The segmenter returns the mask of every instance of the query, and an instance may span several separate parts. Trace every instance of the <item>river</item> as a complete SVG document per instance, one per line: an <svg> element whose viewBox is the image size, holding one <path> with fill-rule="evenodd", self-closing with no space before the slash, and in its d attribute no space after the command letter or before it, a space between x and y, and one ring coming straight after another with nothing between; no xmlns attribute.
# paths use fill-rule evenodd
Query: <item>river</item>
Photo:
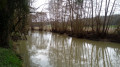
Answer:
<svg viewBox="0 0 120 67"><path fill-rule="evenodd" d="M24 41L20 41L16 42L20 45L17 46L17 50L19 53L23 58L23 66L26 67L120 67L120 44L118 43L107 42L95 41L88 40L84 39L80 39L72 37L70 37L64 34L61 35L59 34L48 32L43 32L36 31L32 32L29 32L28 40Z"/></svg>

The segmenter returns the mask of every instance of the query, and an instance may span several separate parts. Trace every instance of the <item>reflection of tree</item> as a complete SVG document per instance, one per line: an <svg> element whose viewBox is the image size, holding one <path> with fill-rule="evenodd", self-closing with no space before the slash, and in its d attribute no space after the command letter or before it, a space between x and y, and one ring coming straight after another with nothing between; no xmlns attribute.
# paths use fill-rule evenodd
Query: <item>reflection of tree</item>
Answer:
<svg viewBox="0 0 120 67"><path fill-rule="evenodd" d="M23 56L24 62L26 66L24 67L38 67L40 65L39 62L37 66L36 62L34 65L33 60L38 61L42 61L39 58L42 58L40 57L36 59L35 58L34 60L35 56L39 56L40 54L44 54L44 56L48 55L46 56L48 57L43 57L48 59L48 65L52 66L53 67L119 67L120 61L120 46L117 46L120 44L111 43L107 43L95 41L83 40L66 36L67 35L61 35L53 33L53 34L45 32L37 32L35 31L29 39L28 37L28 41L24 42L21 42L20 48L21 53ZM45 50L45 52L39 52L39 50ZM33 56L33 59L31 59L31 56ZM27 44L27 46L25 45L23 44Z"/></svg>
<svg viewBox="0 0 120 67"><path fill-rule="evenodd" d="M44 36L48 34L46 34L41 32L41 33L40 35L38 31L37 33L35 33L33 34L31 40L32 38L32 42L33 46L34 46L38 49L46 49L48 44L48 38L47 40Z"/></svg>
<svg viewBox="0 0 120 67"><path fill-rule="evenodd" d="M111 45L108 43L102 43L89 41L85 40L81 40L74 38L72 38L72 41L70 45L68 42L67 42L69 38L66 37L68 36L53 34L52 37L49 53L50 62L53 66L54 67L108 67L117 66L120 64L114 61L111 60L119 59L120 61L120 54L119 56L117 52L120 49L112 48L108 48L112 46L108 46L107 44ZM115 49L118 50L116 52ZM114 55L116 56L113 56Z"/></svg>

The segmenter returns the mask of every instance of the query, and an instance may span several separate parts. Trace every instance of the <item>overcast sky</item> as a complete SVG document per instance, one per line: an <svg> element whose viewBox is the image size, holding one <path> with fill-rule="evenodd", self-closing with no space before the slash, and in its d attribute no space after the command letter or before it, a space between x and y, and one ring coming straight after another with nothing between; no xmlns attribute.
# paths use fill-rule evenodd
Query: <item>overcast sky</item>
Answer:
<svg viewBox="0 0 120 67"><path fill-rule="evenodd" d="M33 5L32 3L32 7L38 8L40 5L40 8L36 10L40 12L42 11L46 11L45 7L46 9L48 6L48 4L45 4L49 2L49 0L34 0ZM44 4L44 5L43 6L43 4Z"/></svg>
<svg viewBox="0 0 120 67"><path fill-rule="evenodd" d="M43 12L47 12L46 8L48 8L48 4L45 4L45 3L48 3L49 2L49 0L34 0L34 3L32 4L32 7L38 8L40 6L40 8L39 9L37 9L38 12L44 11ZM116 8L115 14L120 14L120 0L117 0L117 3L119 3L119 7ZM103 8L104 8L104 3L105 3L105 0L103 0L104 2L103 2ZM113 3L114 0L110 0L111 1L111 3ZM111 11L111 8L110 8ZM101 9L104 10L104 9ZM44 5L43 4L44 4ZM111 4L112 5L112 4Z"/></svg>

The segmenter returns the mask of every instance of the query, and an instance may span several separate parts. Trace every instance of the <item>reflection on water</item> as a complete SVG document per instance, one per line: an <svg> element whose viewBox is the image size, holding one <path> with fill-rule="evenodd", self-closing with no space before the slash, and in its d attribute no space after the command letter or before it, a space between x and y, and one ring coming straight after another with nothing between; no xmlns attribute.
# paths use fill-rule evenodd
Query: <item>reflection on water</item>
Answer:
<svg viewBox="0 0 120 67"><path fill-rule="evenodd" d="M20 53L23 57L24 63L24 67L119 67L120 65L120 44L107 42L90 41L88 40L80 39L69 37L65 35L61 35L53 33L47 32L38 32L37 31L30 33L30 34L27 41L20 41L19 51Z"/></svg>

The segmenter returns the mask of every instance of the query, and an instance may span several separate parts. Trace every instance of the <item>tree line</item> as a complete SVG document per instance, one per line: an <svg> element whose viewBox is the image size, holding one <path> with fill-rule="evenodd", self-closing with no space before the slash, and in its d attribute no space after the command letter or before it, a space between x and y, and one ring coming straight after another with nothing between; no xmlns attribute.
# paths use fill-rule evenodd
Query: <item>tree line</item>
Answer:
<svg viewBox="0 0 120 67"><path fill-rule="evenodd" d="M112 31L116 32L117 31L116 35L117 34L119 35L120 33L118 33L120 30L120 21L117 21L117 25L114 26L110 24L114 24L113 20L115 19L114 16L116 9L118 3L117 0L50 0L49 3L49 12L50 22L52 30L52 31L56 32L65 33L69 33L70 35L74 35L80 37L86 36L86 34L90 34L94 36L103 37L108 36L106 35L110 34L112 28L114 27L115 30Z"/></svg>

